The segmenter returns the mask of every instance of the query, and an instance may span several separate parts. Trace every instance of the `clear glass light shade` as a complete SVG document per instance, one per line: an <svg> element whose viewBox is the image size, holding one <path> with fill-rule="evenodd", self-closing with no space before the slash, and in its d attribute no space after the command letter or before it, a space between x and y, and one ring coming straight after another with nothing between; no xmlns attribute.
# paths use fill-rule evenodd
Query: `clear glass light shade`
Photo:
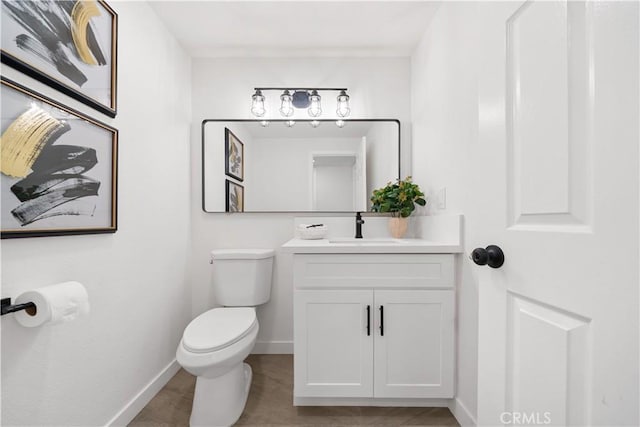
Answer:
<svg viewBox="0 0 640 427"><path fill-rule="evenodd" d="M340 128L343 128L345 125L345 121L343 120L337 120L336 122L336 126Z"/></svg>
<svg viewBox="0 0 640 427"><path fill-rule="evenodd" d="M294 126L296 122L293 120L289 120L284 122L285 126L290 128Z"/></svg>
<svg viewBox="0 0 640 427"><path fill-rule="evenodd" d="M321 101L321 97L316 90L313 90L309 97L310 105L308 111L309 116L314 117L318 117L322 114Z"/></svg>
<svg viewBox="0 0 640 427"><path fill-rule="evenodd" d="M252 104L251 111L254 116L258 117L262 117L265 113L265 109L264 102L265 98L262 94L258 89L252 97Z"/></svg>
<svg viewBox="0 0 640 427"><path fill-rule="evenodd" d="M292 101L292 97L287 89L286 89L280 97L281 101L281 105L280 112L284 117L290 117L293 113L294 111Z"/></svg>
<svg viewBox="0 0 640 427"><path fill-rule="evenodd" d="M320 121L316 120L312 120L310 123L310 124L313 128L317 128L320 124Z"/></svg>
<svg viewBox="0 0 640 427"><path fill-rule="evenodd" d="M337 98L337 107L336 114L340 117L344 118L350 116L349 97L345 91L341 91Z"/></svg>
<svg viewBox="0 0 640 427"><path fill-rule="evenodd" d="M270 123L270 122L266 120L262 120L260 123L262 127L268 127Z"/></svg>

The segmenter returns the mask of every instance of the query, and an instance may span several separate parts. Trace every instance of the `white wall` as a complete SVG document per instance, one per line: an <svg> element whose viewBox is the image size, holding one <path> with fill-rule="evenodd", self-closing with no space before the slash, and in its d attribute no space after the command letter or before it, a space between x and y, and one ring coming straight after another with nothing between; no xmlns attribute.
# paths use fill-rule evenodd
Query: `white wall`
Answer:
<svg viewBox="0 0 640 427"><path fill-rule="evenodd" d="M482 203L481 192L486 190L479 186L481 178L470 176L468 171L473 159L469 157L477 140L478 106L476 70L478 62L475 45L476 38L476 4L472 2L449 2L441 5L412 57L412 107L413 173L414 181L424 186L430 201L429 210L432 214L464 213L469 203ZM462 406L469 417L475 418L477 407L477 282L467 256L462 255L458 257L457 312L457 405ZM438 200L442 195L442 189L446 189L446 205L444 209L438 209ZM465 247L465 252L470 253L473 248Z"/></svg>
<svg viewBox="0 0 640 427"><path fill-rule="evenodd" d="M267 59L252 58L248 59L194 59L192 79L193 118L192 137L192 203L192 224L193 252L192 257L193 317L212 305L209 253L212 249L254 247L277 249L293 236L293 214L208 214L201 211L201 169L200 124L203 119L251 119L250 102L254 87L280 87L294 84L309 87L348 87L351 98L352 118L396 118L402 121L403 144L408 148L410 112L410 62L408 58L299 58L293 59L273 58ZM293 332L291 264L288 257L278 252L274 268L274 279L271 301L257 310L261 326L256 351L265 350L264 342L270 342L272 348L290 351ZM323 106L323 117L334 117L335 103L327 97ZM276 101L267 104L267 118L278 118ZM280 95L276 92L266 92L267 99L274 100ZM302 109L293 118L308 118L306 111ZM411 153L408 149L404 153L405 160Z"/></svg>
<svg viewBox="0 0 640 427"><path fill-rule="evenodd" d="M119 229L116 234L90 236L31 238L2 241L2 296L13 297L28 289L68 280L81 281L88 290L91 306L91 316L66 324L29 329L18 326L12 315L2 316L2 425L95 426L105 424L174 359L176 347L190 315L190 293L185 280L190 235L189 148L189 124L191 120L190 59L167 31L147 4L138 2L111 2L119 17L118 88L118 117L110 119L7 67L2 66L2 74L119 129Z"/></svg>
<svg viewBox="0 0 640 427"><path fill-rule="evenodd" d="M371 205L370 197L374 189L382 188L398 174L398 170L392 163L388 161L389 155L388 151L380 150L380 146L386 141L392 141L397 138L397 128L389 126L372 126L366 137L366 151L367 149L366 159L367 163L366 167L367 175L367 206ZM402 179L409 174L408 169L403 170L404 176L401 176Z"/></svg>

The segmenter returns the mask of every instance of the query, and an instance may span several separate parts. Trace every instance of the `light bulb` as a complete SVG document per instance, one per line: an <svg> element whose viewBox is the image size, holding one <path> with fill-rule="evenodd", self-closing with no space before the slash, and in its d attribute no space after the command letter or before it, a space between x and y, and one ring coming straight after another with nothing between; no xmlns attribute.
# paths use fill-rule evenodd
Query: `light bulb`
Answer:
<svg viewBox="0 0 640 427"><path fill-rule="evenodd" d="M310 96L309 95L310 105L308 111L309 116L314 117L318 117L322 114L321 101L321 97L316 90L313 90Z"/></svg>
<svg viewBox="0 0 640 427"><path fill-rule="evenodd" d="M349 97L343 89L337 97L337 107L336 114L340 117L344 118L350 116Z"/></svg>
<svg viewBox="0 0 640 427"><path fill-rule="evenodd" d="M336 122L336 126L340 128L343 128L345 125L345 121L343 120L337 120Z"/></svg>
<svg viewBox="0 0 640 427"><path fill-rule="evenodd" d="M296 122L293 120L289 120L284 122L285 126L290 128L294 126Z"/></svg>
<svg viewBox="0 0 640 427"><path fill-rule="evenodd" d="M312 120L310 123L310 124L313 128L317 128L320 124L320 121L316 120Z"/></svg>
<svg viewBox="0 0 640 427"><path fill-rule="evenodd" d="M261 90L258 89L252 97L252 104L251 111L253 115L257 117L261 117L265 114L264 99L265 99L262 94Z"/></svg>
<svg viewBox="0 0 640 427"><path fill-rule="evenodd" d="M270 122L266 120L262 120L260 123L262 127L268 127L270 123Z"/></svg>
<svg viewBox="0 0 640 427"><path fill-rule="evenodd" d="M281 106L280 111L283 117L290 117L293 113L294 112L292 102L292 98L288 90L285 90L281 96L280 95L281 102Z"/></svg>

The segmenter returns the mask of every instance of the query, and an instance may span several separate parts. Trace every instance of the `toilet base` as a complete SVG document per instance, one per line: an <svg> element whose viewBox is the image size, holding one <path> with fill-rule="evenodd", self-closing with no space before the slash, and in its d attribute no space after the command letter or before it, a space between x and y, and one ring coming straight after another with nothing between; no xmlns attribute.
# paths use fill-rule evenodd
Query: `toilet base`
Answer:
<svg viewBox="0 0 640 427"><path fill-rule="evenodd" d="M245 363L240 363L229 372L219 377L213 378L197 377L190 423L190 427L225 427L233 425L240 417L244 409L251 384L252 376L251 367Z"/></svg>

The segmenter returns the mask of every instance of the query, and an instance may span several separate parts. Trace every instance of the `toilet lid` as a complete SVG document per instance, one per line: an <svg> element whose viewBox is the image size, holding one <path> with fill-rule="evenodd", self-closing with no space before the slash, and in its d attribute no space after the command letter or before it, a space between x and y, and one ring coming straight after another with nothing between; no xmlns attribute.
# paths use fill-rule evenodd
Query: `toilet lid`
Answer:
<svg viewBox="0 0 640 427"><path fill-rule="evenodd" d="M210 310L196 317L186 328L183 335L183 344L187 350L198 353L214 351L228 346L238 341L247 335L257 321L254 308L246 307L236 307L232 308L218 308Z"/></svg>

